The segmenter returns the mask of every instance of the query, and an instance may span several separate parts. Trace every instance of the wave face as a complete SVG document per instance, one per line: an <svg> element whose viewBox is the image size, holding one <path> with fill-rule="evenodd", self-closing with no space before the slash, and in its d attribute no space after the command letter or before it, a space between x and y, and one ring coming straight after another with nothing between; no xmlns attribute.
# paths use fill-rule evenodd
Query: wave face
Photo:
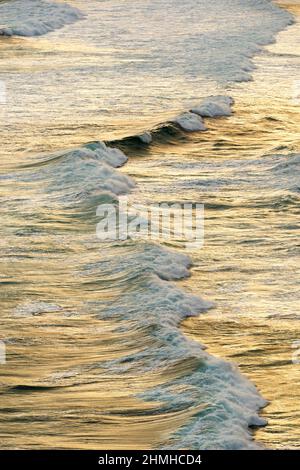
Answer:
<svg viewBox="0 0 300 470"><path fill-rule="evenodd" d="M0 5L0 16L1 20L0 35L7 36L39 36L63 27L68 24L74 23L78 20L83 18L83 14L76 8L66 3L60 3L44 0L10 0L12 1Z"/></svg>

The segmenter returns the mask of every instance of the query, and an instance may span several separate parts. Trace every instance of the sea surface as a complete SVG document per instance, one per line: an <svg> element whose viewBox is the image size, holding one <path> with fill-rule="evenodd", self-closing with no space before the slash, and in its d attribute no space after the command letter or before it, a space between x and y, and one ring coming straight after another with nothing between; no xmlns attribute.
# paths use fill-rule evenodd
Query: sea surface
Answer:
<svg viewBox="0 0 300 470"><path fill-rule="evenodd" d="M299 257L300 117L300 1L286 1L278 4L265 0L174 0L68 1L68 5L38 0L13 0L0 3L0 78L1 286L0 339L6 350L6 362L0 365L0 447L6 449L154 449L161 448L194 449L299 448L300 399ZM119 196L126 195L130 204L176 203L191 202L205 205L204 247L190 246L178 237L165 240L130 239L102 242L96 237L97 207L101 204L117 204ZM204 119L208 131L188 133L170 121L211 95L227 95L235 99L233 116ZM134 137L151 130L153 140L149 145Z"/></svg>

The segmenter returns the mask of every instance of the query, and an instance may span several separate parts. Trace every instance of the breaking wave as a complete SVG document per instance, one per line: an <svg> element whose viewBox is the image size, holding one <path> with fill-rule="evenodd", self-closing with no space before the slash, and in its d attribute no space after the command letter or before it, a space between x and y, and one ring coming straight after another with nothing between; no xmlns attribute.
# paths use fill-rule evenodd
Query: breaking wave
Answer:
<svg viewBox="0 0 300 470"><path fill-rule="evenodd" d="M76 274L83 286L100 278L122 292L113 301L94 300L89 303L89 307L99 319L120 323L120 329L125 336L134 330L146 332L147 343L140 342L137 336L134 352L127 351L119 358L103 361L98 366L107 371L110 376L124 374L143 376L148 373L164 377L157 386L152 386L142 393L137 393L136 397L146 402L160 403L159 413L184 413L191 418L160 446L168 448L239 449L260 447L253 441L251 427L265 425L266 421L259 417L258 410L267 404L253 384L243 377L234 365L213 357L205 351L204 346L187 338L179 328L180 324L185 318L198 315L213 307L213 303L184 291L172 282L189 277L192 261L189 256L149 242L128 240L111 249L107 245L100 260L87 263ZM29 199L28 203L36 213L46 204L58 213L72 220L71 231L76 217L81 220L89 207L88 220L99 202L108 201L117 203L118 195L128 192L135 186L132 179L116 170L128 160L122 151L100 142L92 142L81 147L44 156L34 163L24 166L18 176L19 181L38 185L44 189L35 200ZM38 316L47 313L61 313L58 305L41 302L25 302L16 309L15 316ZM212 97L201 105L194 115L199 117L206 128L200 114L230 115L232 109L219 107L216 102L234 104L229 98ZM190 125L177 119L172 123L182 132L191 132ZM17 391L36 389L40 384L27 387L19 383ZM43 383L43 390L53 386L53 377ZM71 385L77 378L65 371ZM152 131L146 131L151 140L156 133ZM148 141L142 145L152 145ZM167 122L162 128L169 127Z"/></svg>
<svg viewBox="0 0 300 470"><path fill-rule="evenodd" d="M75 22L84 17L83 13L76 8L66 3L61 3L45 0L14 0L0 5L0 14L1 20L0 35L7 36L38 36L63 27L64 26Z"/></svg>

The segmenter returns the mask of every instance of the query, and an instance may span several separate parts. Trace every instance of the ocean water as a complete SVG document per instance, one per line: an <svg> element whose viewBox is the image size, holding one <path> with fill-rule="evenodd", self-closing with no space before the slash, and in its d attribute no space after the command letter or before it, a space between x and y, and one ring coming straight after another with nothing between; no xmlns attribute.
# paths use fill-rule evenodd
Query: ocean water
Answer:
<svg viewBox="0 0 300 470"><path fill-rule="evenodd" d="M0 107L2 210L2 299L1 338L6 344L7 361L1 367L1 448L216 448L226 449L299 447L299 365L297 361L299 286L299 103L300 31L298 2L290 2L282 9L266 0L169 1L71 1L68 6L28 0L28 8L21 10L19 0L0 3L1 42L0 79L5 85L5 96ZM163 243L133 240L100 243L96 236L96 207L102 203L116 203L118 196L126 194L132 203L193 201L205 204L205 247L188 249L179 239ZM207 132L188 133L168 122L212 94L231 95L236 100L232 117L205 120ZM129 138L163 123L169 124L156 128L151 145ZM280 30L276 44L266 47ZM30 8L35 8L34 22L30 15Z"/></svg>

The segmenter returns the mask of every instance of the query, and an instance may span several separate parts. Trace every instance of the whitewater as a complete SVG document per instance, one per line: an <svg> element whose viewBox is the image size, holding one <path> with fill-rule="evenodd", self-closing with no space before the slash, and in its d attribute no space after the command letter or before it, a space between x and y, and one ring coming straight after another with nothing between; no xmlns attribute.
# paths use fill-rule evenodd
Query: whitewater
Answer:
<svg viewBox="0 0 300 470"><path fill-rule="evenodd" d="M100 244L95 235L97 205L104 203L118 204L118 196L126 194L133 200L189 200L207 202L212 221L231 204L231 195L222 200L235 183L245 195L266 187L264 172L269 173L267 201L252 202L273 207L273 190L288 207L297 205L299 156L286 146L282 155L266 142L259 148L226 146L226 129L239 125L238 91L233 83L251 82L255 68L253 56L274 40L277 33L294 22L291 14L266 0L237 0L209 2L189 0L183 5L176 0L147 2L80 1L65 3L34 0L14 1L0 3L1 32L4 57L0 64L0 79L6 83L8 102L1 109L3 146L0 177L4 186L3 263L2 281L5 287L1 333L12 356L13 367L1 377L5 407L1 414L4 437L0 445L5 448L105 448L108 444L117 448L261 449L263 445L254 439L253 430L268 423L260 412L269 402L235 364L212 355L201 343L201 321L218 309L213 290L202 298L201 283L208 284L201 275L197 285L189 288L189 279L182 287L178 281L189 278L194 262L201 271L201 253L186 253L180 240L165 245L133 240ZM179 327L182 321L199 315L200 336ZM30 425L29 434L15 428L21 420ZM262 150L273 150L267 160L256 155ZM80 429L79 436L70 426L70 422ZM211 263L210 270L219 262L209 257Z"/></svg>

